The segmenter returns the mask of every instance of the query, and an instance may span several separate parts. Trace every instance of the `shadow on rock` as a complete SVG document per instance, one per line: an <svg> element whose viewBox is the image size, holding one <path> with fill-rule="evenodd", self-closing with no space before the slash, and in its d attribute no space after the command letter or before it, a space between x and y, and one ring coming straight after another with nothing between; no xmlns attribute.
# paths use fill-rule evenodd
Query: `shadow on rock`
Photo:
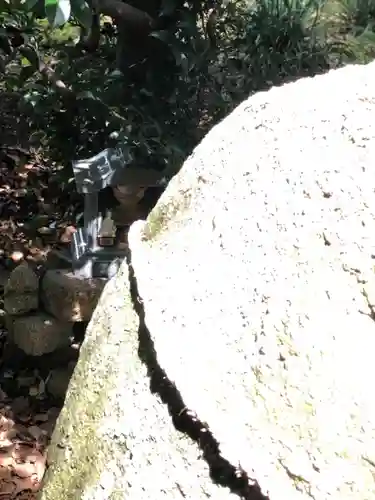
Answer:
<svg viewBox="0 0 375 500"><path fill-rule="evenodd" d="M149 331L145 323L145 313L143 305L138 293L137 281L131 263L131 252L129 251L128 259L129 267L129 277L133 306L139 317L140 324L139 329L139 345L138 354L141 360L147 367L151 392L158 394L163 402L167 406L175 428L188 436L198 445L204 459L209 467L211 480L216 484L229 488L231 492L246 500L269 500L268 496L263 495L257 482L249 478L245 471L239 466L235 466L221 456L219 445L206 423L201 421L195 413L187 408L176 386L169 380L167 375L158 363L157 354Z"/></svg>

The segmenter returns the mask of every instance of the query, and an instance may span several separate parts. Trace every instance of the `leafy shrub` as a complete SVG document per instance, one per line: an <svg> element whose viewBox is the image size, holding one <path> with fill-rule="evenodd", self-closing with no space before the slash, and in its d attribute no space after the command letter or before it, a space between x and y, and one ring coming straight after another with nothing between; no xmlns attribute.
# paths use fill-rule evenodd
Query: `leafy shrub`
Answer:
<svg viewBox="0 0 375 500"><path fill-rule="evenodd" d="M259 91L295 78L315 74L348 62L368 62L375 54L374 30L375 0L282 0L224 1L215 7L207 0L165 0L152 2L132 1L131 5L143 5L149 8L142 14L149 15L151 3L158 13L156 25L143 37L135 30L131 31L119 54L122 24L107 16L101 18L101 36L94 51L81 43L96 15L84 0L34 0L2 2L0 6L0 39L3 55L0 59L0 67L4 74L2 88L22 96L22 109L34 131L34 140L45 148L50 157L67 166L73 157L93 154L117 140L121 143L134 163L169 169L171 173L177 170L182 161L209 128L252 92Z"/></svg>

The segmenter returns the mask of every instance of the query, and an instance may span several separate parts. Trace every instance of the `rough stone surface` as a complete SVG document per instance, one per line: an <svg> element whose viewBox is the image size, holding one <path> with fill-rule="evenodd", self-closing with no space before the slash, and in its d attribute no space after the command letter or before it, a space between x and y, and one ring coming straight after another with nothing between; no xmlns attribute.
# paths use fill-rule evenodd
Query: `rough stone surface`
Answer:
<svg viewBox="0 0 375 500"><path fill-rule="evenodd" d="M96 306L105 284L105 280L100 278L88 280L83 280L76 277L70 272L57 270L48 270L44 276L41 285L41 299L45 310L58 319L70 322L89 321Z"/></svg>
<svg viewBox="0 0 375 500"><path fill-rule="evenodd" d="M28 264L27 262L23 262L15 268L11 273L7 282L4 288L4 292L6 295L10 293L27 292L33 292L38 290L39 284L39 280L35 273Z"/></svg>
<svg viewBox="0 0 375 500"><path fill-rule="evenodd" d="M252 96L207 135L175 177L146 222L132 224L129 235L132 266L136 280L132 280L133 302L130 298L127 264L108 284L92 318L50 448L51 464L40 500L177 499L230 498L236 474L243 479L237 495L248 500L343 500L374 499L375 401L372 392L372 373L375 345L374 302L375 195L375 63L365 66L351 66ZM246 476L259 484L263 494L250 484L246 490ZM208 464L214 477L222 486L210 479Z"/></svg>
<svg viewBox="0 0 375 500"><path fill-rule="evenodd" d="M240 464L272 499L369 499L375 497L375 403L371 381L375 348L375 276L374 272L375 226L375 92L374 87L375 65L351 66L326 75L304 80L252 96L208 134L171 183L146 224L139 222L130 227L129 244L146 320L160 364L180 392L185 404L205 422L219 443L222 454L231 464Z"/></svg>
<svg viewBox="0 0 375 500"><path fill-rule="evenodd" d="M7 316L7 327L12 341L28 355L39 356L55 351L55 350L70 344L73 335L72 328L72 324L59 321L47 314L38 311L38 313L21 317L17 316Z"/></svg>
<svg viewBox="0 0 375 500"><path fill-rule="evenodd" d="M7 314L16 315L21 315L37 309L38 307L39 296L38 298L39 279L26 262L24 262L15 268L10 275L8 280L4 288L4 308Z"/></svg>
<svg viewBox="0 0 375 500"><path fill-rule="evenodd" d="M238 498L226 488L215 485L211 481L207 464L201 457L201 452L196 444L175 429L167 408L158 395L151 392L147 366L138 358L139 340L138 336L139 318L133 309L129 291L128 270L125 262L118 274L107 284L87 330L79 360L70 383L64 406L56 425L48 455L49 466L40 500L92 500L129 499L140 500L185 498L191 500L205 500L210 497L219 500L228 500Z"/></svg>

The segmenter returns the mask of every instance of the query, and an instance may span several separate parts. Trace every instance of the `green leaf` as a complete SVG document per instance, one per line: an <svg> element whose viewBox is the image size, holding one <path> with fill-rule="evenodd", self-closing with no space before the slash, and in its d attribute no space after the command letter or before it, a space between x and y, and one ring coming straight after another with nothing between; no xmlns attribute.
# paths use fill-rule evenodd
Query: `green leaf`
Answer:
<svg viewBox="0 0 375 500"><path fill-rule="evenodd" d="M9 38L8 38L5 33L4 35L0 33L0 48L5 54L10 55L12 52L12 47Z"/></svg>
<svg viewBox="0 0 375 500"><path fill-rule="evenodd" d="M156 38L162 41L163 42L168 43L168 42L170 38L169 32L166 30L162 30L158 31L155 31L151 32L149 36Z"/></svg>
<svg viewBox="0 0 375 500"><path fill-rule="evenodd" d="M77 99L80 100L93 100L101 102L102 101L91 92L89 91L85 91L83 92L79 92L81 93L77 94Z"/></svg>
<svg viewBox="0 0 375 500"><path fill-rule="evenodd" d="M82 26L88 30L91 26L92 20L92 11L90 7L86 1L82 0L71 0L71 12L73 16L78 22Z"/></svg>
<svg viewBox="0 0 375 500"><path fill-rule="evenodd" d="M40 60L39 61L39 56L35 48L29 45L25 46L21 46L20 51L23 57L35 68L39 68Z"/></svg>
<svg viewBox="0 0 375 500"><path fill-rule="evenodd" d="M124 77L123 73L120 70L116 69L114 70L108 74L108 79L112 80L123 79Z"/></svg>
<svg viewBox="0 0 375 500"><path fill-rule="evenodd" d="M177 47L173 46L172 45L171 50L174 56L176 63L176 65L181 67L182 70L185 75L188 74L189 68L189 63L186 54L182 53Z"/></svg>
<svg viewBox="0 0 375 500"><path fill-rule="evenodd" d="M45 0L45 7L47 18L51 26L55 27L59 27L65 24L69 20L71 12L71 7L70 0Z"/></svg>
<svg viewBox="0 0 375 500"><path fill-rule="evenodd" d="M32 11L34 7L35 7L38 2L38 0L25 0L24 4L23 4L25 9L27 12Z"/></svg>
<svg viewBox="0 0 375 500"><path fill-rule="evenodd" d="M32 66L33 65L23 66L20 72L19 79L19 83L22 87L26 81L35 73L35 68Z"/></svg>
<svg viewBox="0 0 375 500"><path fill-rule="evenodd" d="M41 101L42 97L42 95L36 92L30 92L23 96L26 103L30 104L34 107Z"/></svg>

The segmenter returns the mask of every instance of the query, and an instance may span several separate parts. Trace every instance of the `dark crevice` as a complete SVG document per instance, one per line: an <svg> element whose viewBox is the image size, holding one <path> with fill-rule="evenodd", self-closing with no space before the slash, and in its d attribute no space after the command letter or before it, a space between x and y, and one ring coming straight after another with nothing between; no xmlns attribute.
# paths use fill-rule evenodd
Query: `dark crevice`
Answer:
<svg viewBox="0 0 375 500"><path fill-rule="evenodd" d="M207 425L203 422L191 411L187 408L177 388L168 378L165 372L158 363L157 356L152 339L145 323L145 314L143 305L138 293L137 281L131 263L131 253L130 250L127 257L131 295L134 308L139 317L139 341L138 354L142 362L146 365L150 383L150 389L153 394L158 394L162 401L167 407L176 430L185 434L197 444L202 453L202 457L209 466L210 476L214 484L229 488L231 492L238 495L242 500L269 500L269 496L263 495L257 482L249 478L244 470L233 465L221 456L219 444L210 431Z"/></svg>

